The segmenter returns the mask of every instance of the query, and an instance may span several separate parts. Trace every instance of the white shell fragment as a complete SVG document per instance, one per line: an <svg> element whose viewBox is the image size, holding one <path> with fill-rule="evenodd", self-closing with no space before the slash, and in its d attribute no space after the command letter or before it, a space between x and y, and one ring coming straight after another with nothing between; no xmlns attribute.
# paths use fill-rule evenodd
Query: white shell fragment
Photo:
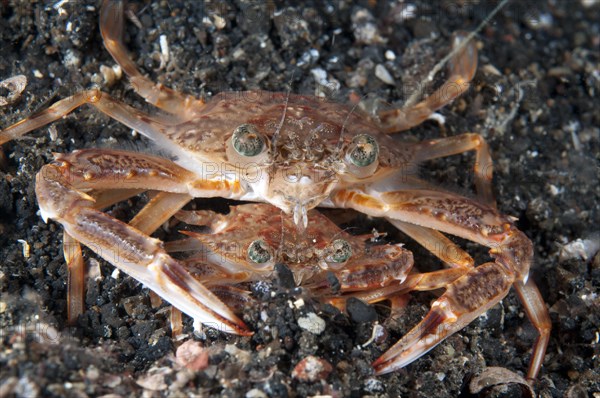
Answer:
<svg viewBox="0 0 600 398"><path fill-rule="evenodd" d="M22 245L22 249L23 257L26 259L30 257L30 246L26 240L21 239L16 240Z"/></svg>
<svg viewBox="0 0 600 398"><path fill-rule="evenodd" d="M10 104L16 101L21 95L27 85L27 79L25 75L17 75L10 78L4 80L0 82L0 87L8 90L9 91L8 95L4 96L0 96L0 107Z"/></svg>
<svg viewBox="0 0 600 398"><path fill-rule="evenodd" d="M298 323L299 327L312 333L318 335L322 333L325 329L326 325L325 326L325 321L314 313L311 312L304 317L298 318Z"/></svg>
<svg viewBox="0 0 600 398"><path fill-rule="evenodd" d="M516 383L520 385L529 392L530 396L534 397L535 395L529 383L521 376L507 369L499 367L488 367L483 372L472 379L469 386L470 393L476 394L486 388L493 386L510 384L511 383Z"/></svg>
<svg viewBox="0 0 600 398"><path fill-rule="evenodd" d="M121 79L122 75L122 68L118 65L114 65L111 67L104 65L100 65L100 71L103 78L105 84L109 87L113 85L117 81Z"/></svg>
<svg viewBox="0 0 600 398"><path fill-rule="evenodd" d="M375 76L385 83L389 85L394 85L395 83L394 79L393 78L389 72L385 67L385 66L381 64L377 64L375 68Z"/></svg>

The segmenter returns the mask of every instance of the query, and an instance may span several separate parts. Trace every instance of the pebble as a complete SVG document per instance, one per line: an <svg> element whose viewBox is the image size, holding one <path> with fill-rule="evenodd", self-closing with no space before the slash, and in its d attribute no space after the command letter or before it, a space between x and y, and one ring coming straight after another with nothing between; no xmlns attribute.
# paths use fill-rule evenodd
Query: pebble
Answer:
<svg viewBox="0 0 600 398"><path fill-rule="evenodd" d="M293 378L303 381L312 382L322 379L326 379L332 370L332 366L330 363L323 359L310 355L301 360L294 368L291 374Z"/></svg>
<svg viewBox="0 0 600 398"><path fill-rule="evenodd" d="M64 63L66 67L71 68L79 68L81 64L81 54L77 51L70 49L66 51L64 59Z"/></svg>
<svg viewBox="0 0 600 398"><path fill-rule="evenodd" d="M375 378L369 378L363 384L365 392L372 394L381 394L385 392L385 387L383 383L379 380Z"/></svg>
<svg viewBox="0 0 600 398"><path fill-rule="evenodd" d="M109 87L113 85L119 80L121 79L122 75L122 70L119 65L115 65L111 67L104 65L100 65L100 72L103 78L104 83Z"/></svg>
<svg viewBox="0 0 600 398"><path fill-rule="evenodd" d="M0 96L0 106L8 105L16 101L21 95L27 85L27 77L24 75L17 75L10 78L4 80L0 82L0 88L6 89L9 93L5 96Z"/></svg>
<svg viewBox="0 0 600 398"><path fill-rule="evenodd" d="M580 258L587 261L593 257L600 249L600 235L595 234L586 239L576 239L563 246L560 251L559 256L560 261L566 261L572 259L576 259Z"/></svg>
<svg viewBox="0 0 600 398"><path fill-rule="evenodd" d="M324 331L326 326L325 321L314 313L308 313L305 317L301 317L297 319L298 326L305 330L309 331L311 333L318 335Z"/></svg>
<svg viewBox="0 0 600 398"><path fill-rule="evenodd" d="M303 299L301 298L300 298L293 302L293 306L298 309L304 307L305 303Z"/></svg>
<svg viewBox="0 0 600 398"><path fill-rule="evenodd" d="M357 9L352 15L352 22L353 32L357 42L369 45L384 43L386 41L380 34L374 17L367 9Z"/></svg>
<svg viewBox="0 0 600 398"><path fill-rule="evenodd" d="M375 76L385 83L389 85L395 85L395 81L384 65L380 64L377 64L375 68Z"/></svg>
<svg viewBox="0 0 600 398"><path fill-rule="evenodd" d="M362 301L356 298L351 297L347 300L346 305L346 310L349 315L351 320L356 323L362 323L373 322L377 320L377 314L374 308L370 306Z"/></svg>
<svg viewBox="0 0 600 398"><path fill-rule="evenodd" d="M225 347L225 352L236 358L239 363L243 366L251 361L251 353L248 351L243 350L236 347L235 345L231 344L227 344Z"/></svg>
<svg viewBox="0 0 600 398"><path fill-rule="evenodd" d="M126 298L122 301L125 312L130 316L135 318L139 317L147 311L147 308L144 302L144 298L141 296L131 296Z"/></svg>
<svg viewBox="0 0 600 398"><path fill-rule="evenodd" d="M181 366L194 371L199 371L204 369L208 366L209 358L208 351L204 349L201 343L194 340L188 340L179 347L176 352L176 362Z"/></svg>
<svg viewBox="0 0 600 398"><path fill-rule="evenodd" d="M247 398L267 398L267 395L262 391L258 389L253 389L249 391L248 391L245 396Z"/></svg>
<svg viewBox="0 0 600 398"><path fill-rule="evenodd" d="M173 373L173 370L167 367L162 367L158 368L151 368L147 373L142 375L136 380L136 384L145 389L153 391L162 391L167 389L168 387L165 380L167 376Z"/></svg>

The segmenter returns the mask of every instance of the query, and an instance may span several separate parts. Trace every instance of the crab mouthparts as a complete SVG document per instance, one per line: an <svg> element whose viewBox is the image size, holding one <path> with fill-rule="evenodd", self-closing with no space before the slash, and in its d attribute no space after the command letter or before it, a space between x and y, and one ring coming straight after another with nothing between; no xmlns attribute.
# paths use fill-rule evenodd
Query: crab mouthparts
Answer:
<svg viewBox="0 0 600 398"><path fill-rule="evenodd" d="M296 202L293 211L293 219L296 226L299 230L304 230L307 226L308 221L307 212L307 207L300 202Z"/></svg>
<svg viewBox="0 0 600 398"><path fill-rule="evenodd" d="M279 178L272 182L269 187L275 194L272 198L272 202L286 213L293 216L293 221L298 231L302 231L307 228L308 220L307 212L320 204L329 194L331 184L327 179L319 178L314 178L303 173L292 173L288 171L282 173L283 178Z"/></svg>

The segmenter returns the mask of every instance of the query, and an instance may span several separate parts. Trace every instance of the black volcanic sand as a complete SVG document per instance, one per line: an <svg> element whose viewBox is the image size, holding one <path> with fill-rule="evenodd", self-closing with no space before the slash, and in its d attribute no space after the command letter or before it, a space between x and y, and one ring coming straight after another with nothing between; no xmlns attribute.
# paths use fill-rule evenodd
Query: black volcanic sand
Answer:
<svg viewBox="0 0 600 398"><path fill-rule="evenodd" d="M530 396L514 374L504 377L490 376L491 388L473 388L479 374L496 366L523 376L536 334L514 292L487 313L406 368L386 376L375 377L369 364L424 316L434 294L414 294L406 308L389 316L389 305L366 307L353 302L351 316L323 305L293 289L284 289L276 276L252 287L260 303L244 309L244 319L256 334L242 338L207 329L193 338L191 319L185 318L184 339L170 338L167 303L152 309L148 290L86 250L85 257L91 269L100 271L87 282L86 311L73 328L66 326L66 273L62 252L62 228L53 221L46 225L39 216L34 191L34 175L53 153L100 146L147 150L147 141L124 126L86 107L22 140L5 145L0 165L0 294L0 396L37 397L142 396L172 396L280 397L285 396L385 397ZM535 260L530 275L538 284L551 312L553 331L542 371L533 388L542 397L599 397L600 387L598 346L600 263L598 160L600 156L599 58L600 2L591 0L509 3L476 38L481 52L474 86L466 95L440 111L445 124L430 120L398 137L409 141L472 132L483 134L492 149L495 168L494 188L500 211L519 218L518 225L535 245ZM319 80L319 89L342 103L369 94L366 105L388 102L400 105L448 49L452 32L476 27L496 4L488 1L451 1L434 7L421 0L406 2L345 2L294 2L221 1L205 7L197 1L134 2L127 19L126 43L143 73L178 90L209 97L221 91L256 89L314 94ZM24 73L29 81L19 101L0 108L0 127L5 127L61 98L94 84L136 108L150 110L123 79L106 84L99 68L115 64L103 47L98 27L98 2L89 0L43 2L11 0L0 2L0 80ZM472 194L472 153L423 164L421 175L466 195ZM387 224L360 216L346 223L358 233L378 228L389 242L403 241L414 252L416 266L424 271L438 268L436 259ZM194 338L206 347L209 363L206 369L194 372L174 364L174 351L185 340ZM333 366L327 377L291 377L297 363L311 354ZM324 331L317 335L298 327L298 319L314 313L326 322ZM115 206L110 214L126 220L143 205L144 197ZM373 317L386 329L385 337L363 348L373 329ZM481 263L487 259L486 249L463 241L459 242ZM230 201L197 201L196 206L224 211ZM161 65L160 35L167 37L170 58ZM386 83L374 73L379 64L390 73ZM21 239L29 244L29 256L25 259Z"/></svg>

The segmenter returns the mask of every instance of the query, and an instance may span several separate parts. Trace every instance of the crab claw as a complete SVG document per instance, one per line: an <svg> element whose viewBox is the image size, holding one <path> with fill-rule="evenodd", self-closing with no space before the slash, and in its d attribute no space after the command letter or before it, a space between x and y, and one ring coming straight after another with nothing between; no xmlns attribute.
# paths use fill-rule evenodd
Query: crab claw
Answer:
<svg viewBox="0 0 600 398"><path fill-rule="evenodd" d="M55 164L50 164L43 167L36 177L36 192L42 214L62 224L67 234L76 241L82 243L109 262L151 289L161 297L188 315L204 324L225 332L251 336L252 333L240 318L215 295L201 283L181 264L166 252L161 241L145 234L141 231L92 207L94 203L91 197L69 184L66 168Z"/></svg>
<svg viewBox="0 0 600 398"><path fill-rule="evenodd" d="M184 267L168 255L160 253L147 269L155 276L154 281L158 281L158 286L148 286L154 291L158 293L176 307L204 325L212 327L223 332L241 335L253 335L245 323L236 316L231 309L227 306L214 294L187 272Z"/></svg>
<svg viewBox="0 0 600 398"><path fill-rule="evenodd" d="M434 302L429 312L421 322L372 364L377 374L380 375L392 372L411 363L432 349L450 335L460 330L497 303L506 296L514 280L514 275L508 272L502 265L495 263L486 263L470 271L449 285L447 292Z"/></svg>

